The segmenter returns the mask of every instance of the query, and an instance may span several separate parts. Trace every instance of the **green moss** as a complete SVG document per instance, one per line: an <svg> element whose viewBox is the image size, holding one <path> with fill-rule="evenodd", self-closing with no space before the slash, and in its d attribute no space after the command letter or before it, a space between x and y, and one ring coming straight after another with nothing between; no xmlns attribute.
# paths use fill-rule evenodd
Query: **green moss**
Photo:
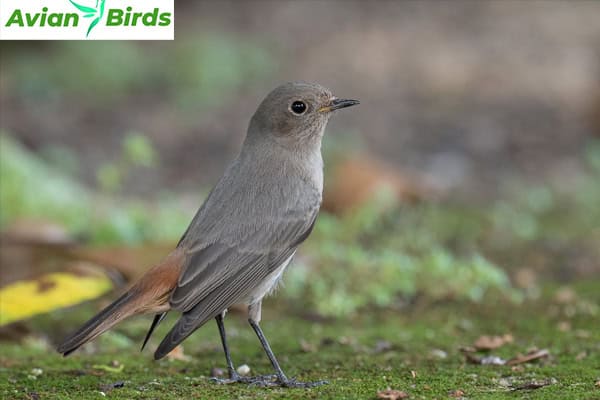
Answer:
<svg viewBox="0 0 600 400"><path fill-rule="evenodd" d="M309 390L249 387L241 385L220 386L213 383L207 377L213 367L225 368L216 326L211 323L199 330L184 343L185 351L192 361L152 361L151 350L140 353L138 349L150 319L140 318L124 324L116 332L107 334L81 352L65 359L36 342L0 344L0 398L25 398L34 391L43 399L99 399L106 385L122 381L124 386L106 393L106 397L116 399L146 398L255 399L335 399L374 398L378 390L390 387L405 391L414 399L448 398L449 391L462 390L467 398L505 399L522 398L551 399L590 399L600 397L600 389L593 384L600 378L600 332L597 328L600 281L591 281L575 287L579 300L565 305L554 301L552 288L545 289L543 298L517 305L501 302L476 305L462 302L422 303L397 311L363 312L352 319L327 322L312 322L301 318L274 298L267 301L263 327L288 375L304 380L329 379L330 385ZM460 347L472 344L480 335L512 333L515 341L491 353L507 359L532 347L549 349L550 359L524 364L522 369L513 370L510 366L485 366L466 363ZM253 373L270 373L270 366L251 330L239 314L226 318L235 364L249 364ZM91 315L95 306L89 304L36 319L30 323L35 330L52 332L56 339ZM513 392L512 386L549 379L556 383L536 390ZM93 365L109 365L114 359L125 366L121 373L113 373L95 369ZM168 319L153 338L149 347L153 348L172 323ZM302 352L301 340L317 348L314 352ZM556 326L563 321L569 321L570 329L562 332ZM44 372L34 379L32 368L40 368ZM445 351L446 358L440 358L432 350Z"/></svg>

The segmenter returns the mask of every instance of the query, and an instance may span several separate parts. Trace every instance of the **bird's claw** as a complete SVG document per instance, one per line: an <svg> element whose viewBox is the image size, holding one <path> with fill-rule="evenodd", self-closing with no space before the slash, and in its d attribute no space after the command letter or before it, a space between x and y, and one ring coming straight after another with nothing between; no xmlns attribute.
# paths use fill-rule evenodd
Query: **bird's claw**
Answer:
<svg viewBox="0 0 600 400"><path fill-rule="evenodd" d="M301 382L296 380L292 378L280 383L280 385L284 387L295 388L310 388L325 385L329 383L329 382L325 380L308 382Z"/></svg>
<svg viewBox="0 0 600 400"><path fill-rule="evenodd" d="M218 384L226 384L239 383L251 385L268 385L269 382L273 382L278 376L274 374L268 375L261 375L248 377L242 376L236 373L237 374L233 374L228 378L218 378L214 377L210 380Z"/></svg>
<svg viewBox="0 0 600 400"><path fill-rule="evenodd" d="M238 383L247 384L251 386L264 387L276 387L299 388L310 388L328 384L328 381L300 382L293 378L291 379L281 379L277 374L267 375L261 375L249 377L246 377L236 374L231 376L228 378L218 378L214 377L210 380L218 384L229 384Z"/></svg>
<svg viewBox="0 0 600 400"><path fill-rule="evenodd" d="M298 381L294 378L290 379L281 379L275 375L275 379L265 380L256 380L250 384L253 386L266 387L275 387L298 388L311 388L323 385L328 384L328 381L322 380L324 381L302 382Z"/></svg>

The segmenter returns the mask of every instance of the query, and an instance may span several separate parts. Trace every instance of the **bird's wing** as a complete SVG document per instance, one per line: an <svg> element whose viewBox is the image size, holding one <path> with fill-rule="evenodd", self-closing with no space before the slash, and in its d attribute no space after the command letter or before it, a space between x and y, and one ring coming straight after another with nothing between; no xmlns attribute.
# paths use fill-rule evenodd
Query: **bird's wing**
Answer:
<svg viewBox="0 0 600 400"><path fill-rule="evenodd" d="M245 298L272 272L293 254L297 247L309 234L314 224L318 211L318 207L307 213L298 214L292 213L277 220L267 221L261 225L264 229L258 230L235 243L227 243L223 240L210 243L195 242L188 251L186 265L176 288L172 294L170 303L173 309L183 311L183 315L161 343L155 354L156 360L164 356L200 326L237 302Z"/></svg>

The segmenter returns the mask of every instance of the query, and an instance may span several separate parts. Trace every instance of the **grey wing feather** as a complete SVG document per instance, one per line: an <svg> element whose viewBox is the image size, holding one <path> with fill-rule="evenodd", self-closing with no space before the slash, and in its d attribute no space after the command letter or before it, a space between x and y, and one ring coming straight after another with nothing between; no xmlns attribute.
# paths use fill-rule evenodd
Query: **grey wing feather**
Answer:
<svg viewBox="0 0 600 400"><path fill-rule="evenodd" d="M186 266L178 284L171 297L171 308L183 311L183 315L163 340L153 356L158 359L166 355L178 344L186 338L195 330L233 304L243 299L271 273L293 254L297 247L310 233L317 215L318 209L306 218L292 218L273 225L273 229L267 229L253 236L236 246L215 243L204 245L195 245L187 258ZM259 245L271 242L272 246Z"/></svg>
<svg viewBox="0 0 600 400"><path fill-rule="evenodd" d="M163 357L195 331L199 327L216 316L232 304L232 299L241 299L253 289L256 282L260 281L268 275L268 270L273 268L262 268L240 270L230 281L214 290L197 304L189 311L184 313L175 325L159 345L154 355L155 360ZM293 254L295 249L284 252L274 259L264 255L260 263L264 266L268 265L279 266L282 262Z"/></svg>

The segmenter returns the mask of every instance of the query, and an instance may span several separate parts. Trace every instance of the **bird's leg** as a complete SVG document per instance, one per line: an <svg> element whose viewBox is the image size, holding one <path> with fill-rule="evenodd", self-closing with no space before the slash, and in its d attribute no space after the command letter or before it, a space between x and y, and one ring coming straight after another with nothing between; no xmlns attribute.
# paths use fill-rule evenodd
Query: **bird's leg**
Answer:
<svg viewBox="0 0 600 400"><path fill-rule="evenodd" d="M280 366L270 346L259 325L261 314L261 302L251 305L249 309L249 322L256 334L276 373L277 381L256 381L255 384L265 386L278 386L304 388L319 386L328 383L327 381L301 382L287 378Z"/></svg>
<svg viewBox="0 0 600 400"><path fill-rule="evenodd" d="M225 354L228 371L229 378L225 379L214 377L211 379L214 381L221 384L226 384L240 382L249 383L251 382L246 382L247 378L240 376L235 369L232 361L231 356L227 342L225 329L224 324L224 319L225 311L215 317L218 327L224 352Z"/></svg>
<svg viewBox="0 0 600 400"><path fill-rule="evenodd" d="M226 335L224 324L224 314L226 313L221 313L215 317L217 323L222 344L226 359L228 369L229 379L231 381L238 381L240 378L235 369L232 361L229 349L227 344Z"/></svg>
<svg viewBox="0 0 600 400"><path fill-rule="evenodd" d="M251 384L268 380L272 381L277 376L271 375L252 377L244 377L239 375L234 367L227 342L224 324L224 318L225 312L224 312L215 317L218 327L227 364L229 378L225 379L213 377L212 380L221 384L238 383L244 383Z"/></svg>

